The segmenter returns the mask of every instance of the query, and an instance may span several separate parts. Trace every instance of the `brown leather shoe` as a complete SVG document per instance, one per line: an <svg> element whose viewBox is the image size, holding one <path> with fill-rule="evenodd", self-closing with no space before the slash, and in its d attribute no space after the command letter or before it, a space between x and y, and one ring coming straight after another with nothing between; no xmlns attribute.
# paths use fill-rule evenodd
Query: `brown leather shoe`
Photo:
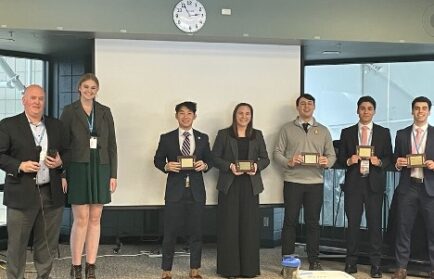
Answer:
<svg viewBox="0 0 434 279"><path fill-rule="evenodd" d="M191 269L189 274L189 278L197 279L201 279L203 278L199 273L198 269Z"/></svg>
<svg viewBox="0 0 434 279"><path fill-rule="evenodd" d="M169 272L163 271L162 276L161 274L161 279L172 279L171 273Z"/></svg>
<svg viewBox="0 0 434 279"><path fill-rule="evenodd" d="M405 279L407 275L407 270L403 268L398 268L392 276L391 279Z"/></svg>

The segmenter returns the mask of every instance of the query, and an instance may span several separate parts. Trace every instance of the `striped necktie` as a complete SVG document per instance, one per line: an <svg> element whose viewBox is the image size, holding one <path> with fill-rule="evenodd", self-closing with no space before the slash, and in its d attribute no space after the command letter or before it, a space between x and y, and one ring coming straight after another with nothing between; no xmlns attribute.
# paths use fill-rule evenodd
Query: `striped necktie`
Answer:
<svg viewBox="0 0 434 279"><path fill-rule="evenodd" d="M190 156L190 138L189 140L190 133L186 131L183 134L183 135L185 138L183 142L181 151L182 155L186 156Z"/></svg>

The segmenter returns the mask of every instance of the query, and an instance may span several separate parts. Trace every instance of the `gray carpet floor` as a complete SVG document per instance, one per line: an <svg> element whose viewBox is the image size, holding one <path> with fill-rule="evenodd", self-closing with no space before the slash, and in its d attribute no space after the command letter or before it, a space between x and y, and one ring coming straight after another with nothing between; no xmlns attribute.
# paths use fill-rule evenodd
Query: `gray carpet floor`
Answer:
<svg viewBox="0 0 434 279"><path fill-rule="evenodd" d="M160 278L161 272L160 268L161 258L154 252L161 248L157 245L124 245L117 255L113 253L114 245L101 245L99 252L100 256L97 261L97 279ZM280 275L281 268L280 263L280 247L269 249L261 249L261 275L256 278L282 278ZM215 245L211 244L204 245L201 273L205 279L221 278L216 273L216 252ZM59 250L60 256L55 261L52 273L52 279L69 279L70 258L69 245L60 245ZM189 257L182 254L181 250L180 256L176 257L174 261L173 274L174 279L188 279L189 263ZM325 270L343 270L345 264L341 261L321 260L322 265ZM31 250L28 254L26 273L26 279L35 279L37 275L33 267ZM370 278L369 274L370 266L363 265L359 265L359 272L353 276L358 279ZM308 264L306 258L304 258L304 249L300 247L298 253L302 259L302 269L308 269ZM6 278L3 264L0 273L0 278ZM385 273L382 278L390 278L391 274ZM5 255L6 251L0 251L0 254ZM408 277L406 278L418 278L420 277Z"/></svg>

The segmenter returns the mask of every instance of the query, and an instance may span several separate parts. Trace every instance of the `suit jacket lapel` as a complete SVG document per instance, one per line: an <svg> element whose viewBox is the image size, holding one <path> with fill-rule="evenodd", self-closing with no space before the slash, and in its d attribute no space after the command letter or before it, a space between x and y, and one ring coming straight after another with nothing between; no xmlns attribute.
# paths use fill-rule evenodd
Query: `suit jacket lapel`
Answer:
<svg viewBox="0 0 434 279"><path fill-rule="evenodd" d="M21 129L19 130L23 131L23 137L28 143L28 144L36 147L36 145L34 137L30 127L29 121L28 121L27 117L24 112L21 115L19 122L19 124L21 127Z"/></svg>
<svg viewBox="0 0 434 279"><path fill-rule="evenodd" d="M177 143L176 147L177 152L177 156L182 156L181 147L179 137L179 128L174 131L173 132L174 141Z"/></svg>
<svg viewBox="0 0 434 279"><path fill-rule="evenodd" d="M95 100L94 104L95 114L95 122L97 135L101 135L101 125L103 122L104 115L105 111L103 110L101 105L97 102Z"/></svg>
<svg viewBox="0 0 434 279"><path fill-rule="evenodd" d="M238 160L238 146L237 141L236 139L232 137L228 134L228 140L229 140L233 155L233 158L236 160Z"/></svg>
<svg viewBox="0 0 434 279"><path fill-rule="evenodd" d="M425 153L430 150L433 150L434 146L434 127L433 127L429 125L428 126L427 132L426 139Z"/></svg>
<svg viewBox="0 0 434 279"><path fill-rule="evenodd" d="M360 145L359 140L359 131L358 124L357 124L355 125L354 125L352 129L353 129L353 132L351 134L351 138L352 136L351 140L353 144L350 146L355 146L353 147Z"/></svg>
<svg viewBox="0 0 434 279"><path fill-rule="evenodd" d="M378 146L377 141L378 141L378 137L377 132L378 134L378 128L376 124L373 124L372 132L371 145L372 146ZM374 153L375 155L375 151L374 149Z"/></svg>
<svg viewBox="0 0 434 279"><path fill-rule="evenodd" d="M199 134L198 131L197 131L193 129L193 133L195 142L195 149L193 153L195 156L196 154L196 153L199 149L202 144L203 140Z"/></svg>
<svg viewBox="0 0 434 279"><path fill-rule="evenodd" d="M198 134L196 130L193 129L193 135L195 142L195 149L192 154L195 155L196 155L196 153L198 149L199 145L201 142L201 138Z"/></svg>
<svg viewBox="0 0 434 279"><path fill-rule="evenodd" d="M87 131L89 131L89 127L88 122L86 116L86 114L83 109L81 105L80 101L76 101L73 106L74 108L75 113L80 122L84 126Z"/></svg>
<svg viewBox="0 0 434 279"><path fill-rule="evenodd" d="M51 125L51 121L49 121L44 115L45 120L44 123L47 136L47 149L51 148L50 147L50 145L52 138L51 139L52 133L51 135L52 129L50 129Z"/></svg>
<svg viewBox="0 0 434 279"><path fill-rule="evenodd" d="M407 154L411 154L412 152L411 138L412 132L412 125L408 127L407 126L406 137L406 141L405 145L406 151L405 149L406 153Z"/></svg>

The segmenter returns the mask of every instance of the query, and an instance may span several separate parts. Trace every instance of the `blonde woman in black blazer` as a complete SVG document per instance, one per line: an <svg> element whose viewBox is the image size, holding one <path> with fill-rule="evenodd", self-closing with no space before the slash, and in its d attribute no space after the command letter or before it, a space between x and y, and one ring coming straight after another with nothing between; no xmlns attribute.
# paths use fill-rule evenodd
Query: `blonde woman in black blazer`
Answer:
<svg viewBox="0 0 434 279"><path fill-rule="evenodd" d="M117 148L113 118L109 108L95 101L96 95L99 89L99 82L94 74L85 74L80 78L78 86L80 99L64 108L61 118L65 126L68 149L66 155L68 163L66 167L66 177L63 181L64 191L68 193L68 201L72 206L74 219L71 234L71 251L72 257L71 278L81 278L81 257L85 245L86 249L86 266L85 271L86 279L95 278L95 263L98 250L100 234L100 222L103 206L111 201L111 195L117 188Z"/></svg>
<svg viewBox="0 0 434 279"><path fill-rule="evenodd" d="M224 277L254 277L260 274L259 261L259 195L264 189L260 172L270 164L262 132L253 128L253 107L246 103L240 103L235 108L233 114L233 122L231 126L218 132L212 151L214 163L219 170L219 175L217 186L219 193L218 198L217 223L217 273ZM249 172L241 172L237 170L236 165L237 160L250 160L254 162L254 169Z"/></svg>

